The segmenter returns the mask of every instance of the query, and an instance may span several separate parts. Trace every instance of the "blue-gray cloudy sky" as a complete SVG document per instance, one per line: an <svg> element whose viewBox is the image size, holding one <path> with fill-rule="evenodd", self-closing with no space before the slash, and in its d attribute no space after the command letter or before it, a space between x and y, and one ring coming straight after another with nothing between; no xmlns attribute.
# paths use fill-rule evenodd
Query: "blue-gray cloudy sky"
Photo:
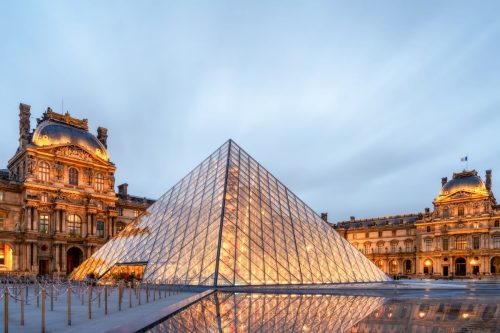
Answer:
<svg viewBox="0 0 500 333"><path fill-rule="evenodd" d="M93 132L101 124L109 129L109 154L118 167L117 182L128 182L130 193L157 198L226 140L231 137L316 211L328 211L332 220L414 212L430 206L440 187L440 178L466 167L458 162L462 155L468 154L471 168L476 168L483 177L485 169L493 168L493 189L500 194L500 150L498 137L500 128L500 1L249 1L178 1L2 1L0 5L0 161L5 166L16 149L18 136L18 102L32 104L32 126L48 105L60 113L61 104L75 116L88 118Z"/></svg>

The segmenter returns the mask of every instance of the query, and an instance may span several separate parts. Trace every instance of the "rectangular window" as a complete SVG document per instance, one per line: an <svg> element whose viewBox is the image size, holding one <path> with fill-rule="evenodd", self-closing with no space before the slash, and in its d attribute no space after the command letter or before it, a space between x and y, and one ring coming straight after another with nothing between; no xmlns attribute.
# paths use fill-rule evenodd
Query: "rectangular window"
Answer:
<svg viewBox="0 0 500 333"><path fill-rule="evenodd" d="M391 253L396 253L397 249L397 245L396 243L392 243L391 246Z"/></svg>
<svg viewBox="0 0 500 333"><path fill-rule="evenodd" d="M5 245L4 243L0 243L0 265L5 265Z"/></svg>
<svg viewBox="0 0 500 333"><path fill-rule="evenodd" d="M353 233L353 239L357 239L357 233Z"/></svg>
<svg viewBox="0 0 500 333"><path fill-rule="evenodd" d="M432 249L432 239L425 239L425 247L426 251L431 251Z"/></svg>
<svg viewBox="0 0 500 333"><path fill-rule="evenodd" d="M493 247L496 249L500 249L500 237L498 236L497 236L493 238Z"/></svg>
<svg viewBox="0 0 500 333"><path fill-rule="evenodd" d="M3 201L4 201L4 192L2 191L0 191L0 202Z"/></svg>
<svg viewBox="0 0 500 333"><path fill-rule="evenodd" d="M118 216L123 216L123 208L122 207L118 207Z"/></svg>
<svg viewBox="0 0 500 333"><path fill-rule="evenodd" d="M455 249L458 250L465 250L467 246L467 241L466 236L457 236L455 242Z"/></svg>
<svg viewBox="0 0 500 333"><path fill-rule="evenodd" d="M97 221L96 228L97 232L97 236L100 237L104 237L104 222L102 221Z"/></svg>
<svg viewBox="0 0 500 333"><path fill-rule="evenodd" d="M378 244L377 247L377 251L379 254L383 253L383 244Z"/></svg>
<svg viewBox="0 0 500 333"><path fill-rule="evenodd" d="M0 230L4 230L5 221L6 217L4 213L0 213Z"/></svg>
<svg viewBox="0 0 500 333"><path fill-rule="evenodd" d="M369 232L365 233L365 238L369 238L369 233L367 233Z"/></svg>
<svg viewBox="0 0 500 333"><path fill-rule="evenodd" d="M40 233L44 234L48 234L49 230L49 215L47 214L40 214L39 221L39 229Z"/></svg>
<svg viewBox="0 0 500 333"><path fill-rule="evenodd" d="M383 232L381 231L379 231L378 234L379 237L382 237Z"/></svg>
<svg viewBox="0 0 500 333"><path fill-rule="evenodd" d="M473 249L479 249L480 247L480 237L473 237Z"/></svg>
<svg viewBox="0 0 500 333"><path fill-rule="evenodd" d="M405 244L405 248L406 252L412 252L412 243L410 242L406 242Z"/></svg>
<svg viewBox="0 0 500 333"><path fill-rule="evenodd" d="M444 251L448 251L449 249L449 239L447 238L443 238L442 241L442 248Z"/></svg>
<svg viewBox="0 0 500 333"><path fill-rule="evenodd" d="M139 210L134 210L134 217L138 217L139 215Z"/></svg>

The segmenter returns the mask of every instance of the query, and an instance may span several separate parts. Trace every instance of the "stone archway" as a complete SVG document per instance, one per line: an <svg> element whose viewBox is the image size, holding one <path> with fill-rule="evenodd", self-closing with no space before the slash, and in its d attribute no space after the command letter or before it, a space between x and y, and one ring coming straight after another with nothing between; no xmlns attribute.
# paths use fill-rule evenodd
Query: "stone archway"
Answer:
<svg viewBox="0 0 500 333"><path fill-rule="evenodd" d="M10 243L6 242L0 242L0 271L12 271L14 266L13 257L14 259L13 253L14 255L14 248Z"/></svg>
<svg viewBox="0 0 500 333"><path fill-rule="evenodd" d="M492 258L491 257L490 264L490 270L491 274L499 274L500 276L500 257L496 256Z"/></svg>
<svg viewBox="0 0 500 333"><path fill-rule="evenodd" d="M466 259L461 257L460 257L455 260L455 276L465 276L466 274Z"/></svg>
<svg viewBox="0 0 500 333"><path fill-rule="evenodd" d="M405 261L404 259L403 265L404 273L407 274L411 274L412 272L412 261L410 259L406 259Z"/></svg>
<svg viewBox="0 0 500 333"><path fill-rule="evenodd" d="M71 272L83 262L83 252L80 248L76 247L72 247L68 249L66 257L67 263L66 267L67 269L66 273L69 275Z"/></svg>

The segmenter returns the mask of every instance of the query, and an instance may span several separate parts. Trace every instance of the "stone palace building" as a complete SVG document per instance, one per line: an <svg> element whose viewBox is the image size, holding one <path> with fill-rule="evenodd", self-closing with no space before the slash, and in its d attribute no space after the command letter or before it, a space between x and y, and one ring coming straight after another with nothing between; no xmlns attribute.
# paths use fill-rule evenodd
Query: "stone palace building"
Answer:
<svg viewBox="0 0 500 333"><path fill-rule="evenodd" d="M71 117L69 113L63 114L54 113L49 107L37 122L36 129L30 131L30 105L19 104L19 145L14 155L8 162L7 169L0 169L0 272L7 272L19 274L43 274L66 275L146 209L153 201L149 199L128 195L126 183L118 186L119 192L115 192L115 174L116 167L110 160L107 150L107 129L99 126L96 137L89 132L87 119L80 120Z"/></svg>
<svg viewBox="0 0 500 333"><path fill-rule="evenodd" d="M380 268L390 276L433 277L485 277L493 275L500 276L500 207L496 202L492 189L492 171L487 169L484 182L474 169L453 174L452 179L442 178L441 190L433 202L434 208L432 212L428 207L421 213L363 219L356 219L352 216L350 220L336 223L332 226L376 264Z"/></svg>

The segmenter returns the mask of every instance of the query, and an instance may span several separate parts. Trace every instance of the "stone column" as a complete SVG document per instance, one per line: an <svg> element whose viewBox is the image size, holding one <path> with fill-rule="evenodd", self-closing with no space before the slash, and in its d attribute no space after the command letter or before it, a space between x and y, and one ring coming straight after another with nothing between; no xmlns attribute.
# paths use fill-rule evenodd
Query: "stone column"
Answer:
<svg viewBox="0 0 500 333"><path fill-rule="evenodd" d="M33 230L32 225L32 219L31 208L33 207L27 206L26 209L26 230Z"/></svg>
<svg viewBox="0 0 500 333"><path fill-rule="evenodd" d="M54 244L54 261L53 259L54 265L54 270L55 272L59 272L60 271L59 254L59 244Z"/></svg>
<svg viewBox="0 0 500 333"><path fill-rule="evenodd" d="M33 208L33 229L34 231L38 231L39 227L38 228L39 222L39 215L38 208L34 207L36 208Z"/></svg>
<svg viewBox="0 0 500 333"><path fill-rule="evenodd" d="M88 214L86 214L82 222L82 237L87 237L88 229Z"/></svg>
<svg viewBox="0 0 500 333"><path fill-rule="evenodd" d="M14 244L13 265L13 270L16 271L20 270L20 248L19 244L14 243L16 244Z"/></svg>
<svg viewBox="0 0 500 333"><path fill-rule="evenodd" d="M29 272L31 272L32 268L31 261L32 261L31 254L31 243L27 242L25 246L26 250L26 257L25 255L26 261L26 267Z"/></svg>
<svg viewBox="0 0 500 333"><path fill-rule="evenodd" d="M38 248L37 244L33 244L33 267L35 272L38 273Z"/></svg>
<svg viewBox="0 0 500 333"><path fill-rule="evenodd" d="M64 244L61 244L62 261L62 267L61 271L65 273L66 273L66 250Z"/></svg>
<svg viewBox="0 0 500 333"><path fill-rule="evenodd" d="M61 232L64 233L66 233L66 229L67 225L66 227L67 221L66 222L67 214L66 210L62 210L62 228Z"/></svg>
<svg viewBox="0 0 500 333"><path fill-rule="evenodd" d="M95 235L96 234L95 227L96 229L95 215L92 213L90 217L91 231L91 235Z"/></svg>

